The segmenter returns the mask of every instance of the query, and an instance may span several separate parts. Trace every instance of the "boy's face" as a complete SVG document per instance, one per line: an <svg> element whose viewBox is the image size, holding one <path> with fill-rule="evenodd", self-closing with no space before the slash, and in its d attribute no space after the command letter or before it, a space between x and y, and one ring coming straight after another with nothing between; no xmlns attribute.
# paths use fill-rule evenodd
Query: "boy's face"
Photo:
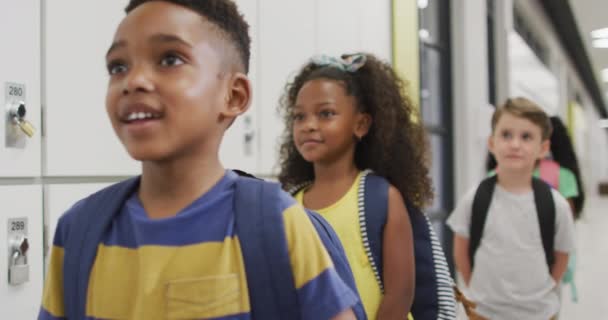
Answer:
<svg viewBox="0 0 608 320"><path fill-rule="evenodd" d="M249 104L250 85L244 74L229 72L222 59L222 40L215 28L197 13L186 8L162 1L152 1L136 8L125 17L118 28L106 59L110 76L106 99L106 108L115 131L131 156L139 161L163 161L192 154L203 154L217 151L224 130L237 115L245 111Z"/></svg>
<svg viewBox="0 0 608 320"><path fill-rule="evenodd" d="M490 150L495 157L501 172L509 171L512 172L532 172L536 164L536 161L543 158L549 150L549 140L542 140L542 131L540 127L527 119L515 116L505 111L498 121L488 144Z"/></svg>

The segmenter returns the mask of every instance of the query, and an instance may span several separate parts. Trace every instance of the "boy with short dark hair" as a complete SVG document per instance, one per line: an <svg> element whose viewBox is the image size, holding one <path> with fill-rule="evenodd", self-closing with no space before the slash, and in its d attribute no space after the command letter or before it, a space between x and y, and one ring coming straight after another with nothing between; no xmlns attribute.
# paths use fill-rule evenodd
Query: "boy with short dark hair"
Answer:
<svg viewBox="0 0 608 320"><path fill-rule="evenodd" d="M454 230L454 255L456 266L469 290L470 298L478 304L477 311L483 316L491 320L516 319L535 319L544 320L553 319L561 309L557 287L567 267L568 257L574 246L574 226L568 203L560 194L539 180L533 179L533 172L537 163L549 151L551 130L551 123L545 112L530 100L523 98L510 99L496 110L492 118L492 133L488 141L488 147L497 160L499 169L496 177L491 177L465 195L448 219L448 225ZM478 208L484 193L488 198L484 219L479 219ZM540 202L540 195L548 195L548 201ZM555 225L542 225L544 220L553 221ZM539 214L551 211L546 219ZM544 230L551 230L552 234Z"/></svg>
<svg viewBox="0 0 608 320"><path fill-rule="evenodd" d="M132 0L126 9L127 15L120 24L106 57L110 77L106 102L107 112L117 135L131 156L142 163L142 176L134 182L132 191L119 208L95 245L97 250L90 268L80 268L87 276L79 296L69 295L66 289L81 278L63 271L69 266L84 265L85 261L74 261L71 243L81 220L96 195L81 200L60 219L56 231L39 319L248 319L255 316L251 288L235 219L235 187L238 178L235 172L224 169L219 160L218 151L224 132L238 116L248 109L251 99L251 86L247 76L250 41L247 24L230 0ZM282 213L286 243L284 252L289 257L297 299L296 312L304 319L355 319L351 309L358 299L333 268L332 262L303 208L285 193L276 191L275 202L264 204L266 209ZM68 311L77 299L86 299L81 315L71 316Z"/></svg>

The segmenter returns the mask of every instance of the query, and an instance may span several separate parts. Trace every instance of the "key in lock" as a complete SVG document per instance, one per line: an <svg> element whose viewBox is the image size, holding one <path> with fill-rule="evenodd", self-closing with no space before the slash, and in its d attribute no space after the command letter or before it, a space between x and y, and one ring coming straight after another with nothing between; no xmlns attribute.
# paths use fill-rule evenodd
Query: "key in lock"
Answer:
<svg viewBox="0 0 608 320"><path fill-rule="evenodd" d="M24 101L20 101L10 110L13 121L21 130L24 133L30 138L35 134L35 129L31 123L25 119L25 117L27 112Z"/></svg>
<svg viewBox="0 0 608 320"><path fill-rule="evenodd" d="M26 253L29 248L29 244L27 238L23 237L18 240L19 246L13 246L11 256L9 262L9 269L8 276L9 284L13 286L17 286L25 283L29 281L29 266L27 261L27 257Z"/></svg>

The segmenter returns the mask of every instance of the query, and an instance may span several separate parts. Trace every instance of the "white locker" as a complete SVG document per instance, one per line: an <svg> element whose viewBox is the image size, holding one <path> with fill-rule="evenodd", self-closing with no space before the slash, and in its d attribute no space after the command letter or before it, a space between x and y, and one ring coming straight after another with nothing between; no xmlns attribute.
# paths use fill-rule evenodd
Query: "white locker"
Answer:
<svg viewBox="0 0 608 320"><path fill-rule="evenodd" d="M391 2L386 0L381 1L375 0L329 0L317 5L317 26L316 34L317 40L316 53L325 54L337 57L345 53L364 52L371 53L386 61L390 61L391 55Z"/></svg>
<svg viewBox="0 0 608 320"><path fill-rule="evenodd" d="M257 103L259 98L257 70L257 51L258 47L257 26L257 0L237 0L236 2L240 12L243 14L250 27L250 34L252 41L250 50L251 52L251 58L249 62L249 71L248 76L252 83L252 99L250 109L243 115L239 117L227 131L222 142L220 149L220 158L223 164L226 168L243 170L254 174L258 173L259 142L258 109L259 104Z"/></svg>
<svg viewBox="0 0 608 320"><path fill-rule="evenodd" d="M316 52L320 54L324 54L338 57L342 54L347 53L353 53L360 50L360 14L359 7L355 1L349 0L328 0L322 1L318 0L318 4L316 10L317 25L316 30L317 43Z"/></svg>
<svg viewBox="0 0 608 320"><path fill-rule="evenodd" d="M315 53L315 5L315 1L264 0L259 2L259 33L258 80L257 84L259 95L260 135L260 173L272 175L277 173L279 138L283 131L283 121L276 111L280 97L287 82Z"/></svg>
<svg viewBox="0 0 608 320"><path fill-rule="evenodd" d="M0 0L0 41L2 45L2 59L0 59L0 109L2 116L0 120L0 172L0 177L32 177L40 175L41 163L40 81L40 1ZM33 136L29 138L13 124L12 116L8 116L8 104L13 100L18 105L19 100L24 102L25 118L34 128Z"/></svg>
<svg viewBox="0 0 608 320"><path fill-rule="evenodd" d="M40 185L32 185L30 186L0 186L0 202L1 206L0 217L0 256L0 314L2 319L36 319L41 302L43 283L43 260L42 189ZM9 224L9 220L15 218L27 218L27 236L29 248L26 252L27 260L29 267L29 281L19 285L9 285L8 275L9 261L9 234L21 229L19 225Z"/></svg>
<svg viewBox="0 0 608 320"><path fill-rule="evenodd" d="M392 56L392 28L391 24L392 20L392 1L388 0L358 0L359 5L358 9L360 13L360 24L359 50L375 54L379 58L390 63Z"/></svg>
<svg viewBox="0 0 608 320"><path fill-rule="evenodd" d="M115 31L119 23L125 15L124 8L128 2L124 0L110 0L89 2L76 0L65 0L61 1L46 1L43 12L44 30L44 79L45 86L46 168L45 175L54 176L73 176L130 175L139 172L139 164L131 159L115 135L105 111L105 97L108 78L105 66L105 54L110 45Z"/></svg>

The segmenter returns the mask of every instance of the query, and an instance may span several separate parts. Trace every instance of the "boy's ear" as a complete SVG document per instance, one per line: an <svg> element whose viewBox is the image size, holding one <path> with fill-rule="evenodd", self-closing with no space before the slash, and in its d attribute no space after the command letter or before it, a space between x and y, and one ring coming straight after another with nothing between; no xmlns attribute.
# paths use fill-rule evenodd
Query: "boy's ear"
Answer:
<svg viewBox="0 0 608 320"><path fill-rule="evenodd" d="M227 118L235 118L247 111L250 106L252 98L252 91L251 82L245 74L241 73L234 73L229 81L228 86L226 103L221 113L221 115Z"/></svg>
<svg viewBox="0 0 608 320"><path fill-rule="evenodd" d="M494 146L493 135L490 135L488 138L487 146L489 151L493 154L494 152L493 153Z"/></svg>
<svg viewBox="0 0 608 320"><path fill-rule="evenodd" d="M546 157L550 150L550 140L548 139L546 139L542 141L541 146L541 151L539 157L540 159L544 159Z"/></svg>
<svg viewBox="0 0 608 320"><path fill-rule="evenodd" d="M368 133L371 126L373 120L372 119L371 115L367 113L358 113L358 118L356 122L355 130L354 134L359 140L364 137Z"/></svg>

